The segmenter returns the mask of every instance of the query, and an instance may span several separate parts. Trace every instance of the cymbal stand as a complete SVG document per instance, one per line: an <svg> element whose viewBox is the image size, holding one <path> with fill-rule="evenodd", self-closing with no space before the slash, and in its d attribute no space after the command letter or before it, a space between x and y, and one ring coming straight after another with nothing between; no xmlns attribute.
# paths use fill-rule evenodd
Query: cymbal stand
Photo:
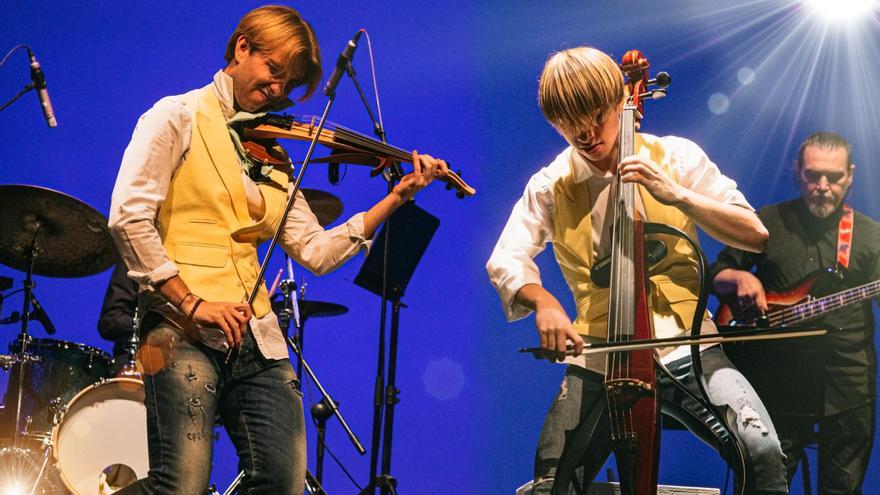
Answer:
<svg viewBox="0 0 880 495"><path fill-rule="evenodd" d="M278 314L279 318L279 323L284 334L289 336L289 326L292 320L294 324L295 337L287 337L288 345L297 357L297 375L302 380L302 372L304 368L310 379L316 386L321 394L322 399L313 405L310 410L315 420L318 438L316 446L316 481L321 484L323 476L323 462L324 456L326 423L330 416L335 414L358 452L362 455L366 452L360 441L350 428L339 411L338 407L339 403L334 400L320 382L305 360L303 343L304 335L304 328L307 318L300 318L298 307L296 286L291 262L288 257L287 266L289 279L281 281L279 285L281 289L283 298L283 305ZM302 283L300 296L304 296L306 283Z"/></svg>
<svg viewBox="0 0 880 495"><path fill-rule="evenodd" d="M141 379L142 375L137 366L137 354L139 346L139 335L141 322L140 311L141 309L139 304L135 304L132 320L132 324L133 331L128 343L127 348L128 359L126 363L119 373L119 376L133 378Z"/></svg>
<svg viewBox="0 0 880 495"><path fill-rule="evenodd" d="M40 232L41 224L39 220L34 220L30 226L33 232L33 236L29 245L26 249L26 256L28 264L24 286L24 297L21 316L21 325L19 357L19 362L13 365L13 370L18 366L18 381L13 438L13 448L17 448L20 434L21 406L23 395L24 374L27 362L26 355L27 346L29 342L28 327L30 316L32 295L35 284L33 278L34 259L38 250L37 245L37 238Z"/></svg>

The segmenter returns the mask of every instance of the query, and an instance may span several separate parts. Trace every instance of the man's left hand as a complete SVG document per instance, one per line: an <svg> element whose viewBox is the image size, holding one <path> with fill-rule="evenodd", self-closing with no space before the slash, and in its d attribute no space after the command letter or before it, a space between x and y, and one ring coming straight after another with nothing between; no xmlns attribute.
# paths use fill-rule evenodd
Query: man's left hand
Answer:
<svg viewBox="0 0 880 495"><path fill-rule="evenodd" d="M445 175L449 170L447 163L444 160L438 159L426 154L419 154L413 150L413 172L404 176L397 185L393 189L394 193L398 195L404 203L409 200L419 191L424 188L436 178Z"/></svg>

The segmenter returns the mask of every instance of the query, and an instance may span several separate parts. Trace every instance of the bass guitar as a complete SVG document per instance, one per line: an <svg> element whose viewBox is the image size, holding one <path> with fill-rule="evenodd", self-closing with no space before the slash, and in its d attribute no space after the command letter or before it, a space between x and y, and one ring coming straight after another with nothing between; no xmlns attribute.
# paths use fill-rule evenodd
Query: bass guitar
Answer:
<svg viewBox="0 0 880 495"><path fill-rule="evenodd" d="M778 327L795 325L816 319L832 311L877 297L880 293L880 280L826 295L822 295L823 289L840 283L841 273L834 269L826 269L812 273L789 289L781 292L766 292L766 298L769 308L762 315L754 305L743 309L734 301L728 298L722 299L715 317L716 324L724 326L749 326Z"/></svg>

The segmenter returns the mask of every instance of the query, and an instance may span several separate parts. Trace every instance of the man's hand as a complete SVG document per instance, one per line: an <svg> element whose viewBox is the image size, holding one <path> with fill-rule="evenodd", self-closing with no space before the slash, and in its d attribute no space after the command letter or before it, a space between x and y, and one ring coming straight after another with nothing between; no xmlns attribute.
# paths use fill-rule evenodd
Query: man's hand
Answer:
<svg viewBox="0 0 880 495"><path fill-rule="evenodd" d="M675 205L681 201L684 194L684 188L675 182L654 162L644 157L638 155L634 155L625 158L620 164L618 171L623 182L630 182L639 184L646 188L651 195L660 202L667 205Z"/></svg>
<svg viewBox="0 0 880 495"><path fill-rule="evenodd" d="M584 342L582 338L574 329L567 315L561 306L543 308L539 306L536 311L536 326L539 334L541 346L544 350L543 353L545 358L551 361L563 361L566 357L567 342L571 341L575 347L575 355L579 355L583 348Z"/></svg>
<svg viewBox="0 0 880 495"><path fill-rule="evenodd" d="M449 170L447 163L441 159L437 159L427 154L419 154L413 150L413 172L403 177L393 190L400 198L403 204L408 201L419 191L431 183L435 178L446 174Z"/></svg>
<svg viewBox="0 0 880 495"><path fill-rule="evenodd" d="M193 321L199 325L221 329L226 337L227 344L231 347L235 347L239 345L248 330L248 323L251 317L251 310L249 305L245 303L231 303L202 301L192 315ZM191 297L181 308L185 315L189 315L197 299Z"/></svg>
<svg viewBox="0 0 880 495"><path fill-rule="evenodd" d="M544 357L551 361L563 361L566 356L565 352L568 340L575 345L575 354L580 355L584 345L583 339L574 329L564 309L555 297L538 284L525 284L516 294L515 298L517 302L536 311L536 324Z"/></svg>
<svg viewBox="0 0 880 495"><path fill-rule="evenodd" d="M721 271L717 274L713 281L713 287L717 293L723 296L735 297L740 309L745 309L754 306L763 313L768 309L764 287L758 278L752 272L727 268Z"/></svg>

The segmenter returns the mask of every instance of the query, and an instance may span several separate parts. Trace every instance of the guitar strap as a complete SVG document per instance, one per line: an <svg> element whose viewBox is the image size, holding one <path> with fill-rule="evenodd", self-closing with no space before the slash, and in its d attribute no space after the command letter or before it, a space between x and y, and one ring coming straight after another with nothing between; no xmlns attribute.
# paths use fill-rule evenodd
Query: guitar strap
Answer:
<svg viewBox="0 0 880 495"><path fill-rule="evenodd" d="M847 205L843 205L843 213L839 221L838 231L837 252L837 261L839 265L846 269L849 263L853 230L853 209Z"/></svg>

